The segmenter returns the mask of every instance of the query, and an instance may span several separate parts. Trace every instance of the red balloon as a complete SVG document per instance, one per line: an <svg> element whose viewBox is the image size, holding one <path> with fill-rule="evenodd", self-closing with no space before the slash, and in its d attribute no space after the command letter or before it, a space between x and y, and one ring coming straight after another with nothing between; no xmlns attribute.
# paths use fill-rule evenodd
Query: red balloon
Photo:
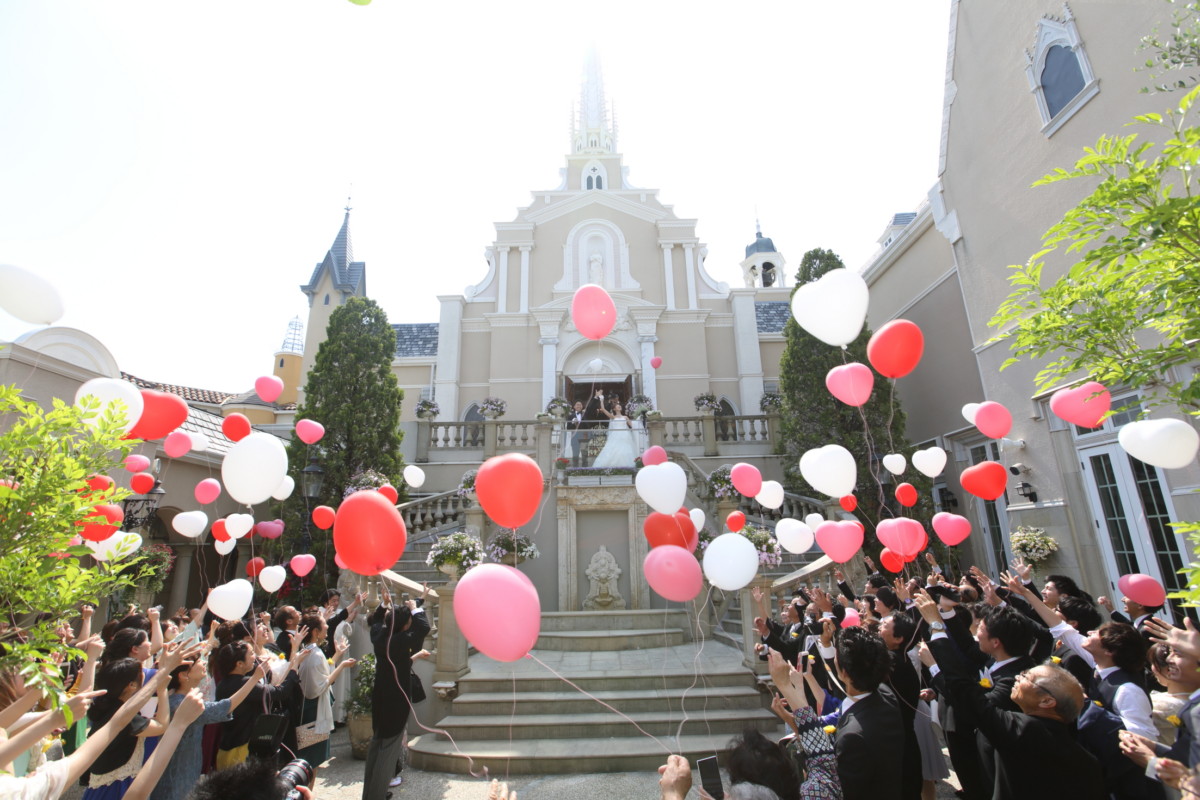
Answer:
<svg viewBox="0 0 1200 800"><path fill-rule="evenodd" d="M251 433L251 424L247 417L239 413L233 413L223 419L221 426L224 435L230 440L235 442L239 441Z"/></svg>
<svg viewBox="0 0 1200 800"><path fill-rule="evenodd" d="M853 512L857 506L857 500L855 496L851 494L840 497L839 503L842 509L848 512Z"/></svg>
<svg viewBox="0 0 1200 800"><path fill-rule="evenodd" d="M114 484L113 479L106 475L100 474L93 474L88 477L85 482L87 486L91 491L98 492L105 492L113 488Z"/></svg>
<svg viewBox="0 0 1200 800"><path fill-rule="evenodd" d="M245 568L247 575L251 578L256 578L266 565L264 559L260 557L256 557L249 560Z"/></svg>
<svg viewBox="0 0 1200 800"><path fill-rule="evenodd" d="M389 484L385 484L384 486L378 488L377 491L388 499L391 503L396 504L398 501L398 492L394 487Z"/></svg>
<svg viewBox="0 0 1200 800"><path fill-rule="evenodd" d="M1003 465L992 461L985 461L966 469L961 473L960 482L963 489L973 495L986 500L995 500L1004 494L1008 479L1008 472Z"/></svg>
<svg viewBox="0 0 1200 800"><path fill-rule="evenodd" d="M334 559L336 566L342 569L347 569L349 568L345 561L341 558L340 554L335 552Z"/></svg>
<svg viewBox="0 0 1200 800"><path fill-rule="evenodd" d="M918 554L919 553L912 553L902 557L902 561L905 563L909 563L915 560Z"/></svg>
<svg viewBox="0 0 1200 800"><path fill-rule="evenodd" d="M586 284L578 289L573 297L571 309L572 321L580 333L588 339L601 340L610 333L616 322L616 309L611 297L603 287L593 284Z"/></svg>
<svg viewBox="0 0 1200 800"><path fill-rule="evenodd" d="M476 479L475 490L480 504L487 515L498 525L505 528L518 528L530 521L537 512L542 498L543 476L541 469L533 459L521 453L509 453L490 458L480 466Z"/></svg>
<svg viewBox="0 0 1200 800"><path fill-rule="evenodd" d="M904 319L897 319L888 323L873 334L868 343L867 352L869 361L878 372L888 378L900 378L910 373L918 364L923 353L924 341L922 332L916 324Z"/></svg>
<svg viewBox="0 0 1200 800"><path fill-rule="evenodd" d="M123 510L118 506L110 504L99 504L94 507L78 525L82 527L81 536L87 540L97 542L103 541L113 535L118 529L123 520Z"/></svg>
<svg viewBox="0 0 1200 800"><path fill-rule="evenodd" d="M185 401L177 395L153 390L144 389L139 391L143 398L144 407L141 417L125 437L150 441L163 438L180 426L188 417L189 410Z"/></svg>
<svg viewBox="0 0 1200 800"><path fill-rule="evenodd" d="M744 513L740 511L734 511L727 516L726 521L729 530L733 532L738 532L744 527L746 520Z"/></svg>
<svg viewBox="0 0 1200 800"><path fill-rule="evenodd" d="M146 472L142 472L132 476L130 483L132 491L136 494L148 494L153 488L156 480L153 474Z"/></svg>
<svg viewBox="0 0 1200 800"><path fill-rule="evenodd" d="M407 541L406 527L398 510L379 492L359 491L344 499L336 514L333 530L333 538L336 552L351 570L361 575L375 575L394 566L404 551Z"/></svg>
<svg viewBox="0 0 1200 800"><path fill-rule="evenodd" d="M695 530L689 515L685 512L678 512L672 515L653 512L648 515L643 524L644 533L652 549L664 545L675 545L691 552L695 547Z"/></svg>
<svg viewBox="0 0 1200 800"><path fill-rule="evenodd" d="M949 546L959 545L971 533L971 524L967 518L946 512L939 512L932 517L932 527L943 543Z"/></svg>
<svg viewBox="0 0 1200 800"><path fill-rule="evenodd" d="M905 482L898 485L895 490L895 497L900 504L906 507L911 507L915 505L918 499L918 494L916 489L909 483Z"/></svg>
<svg viewBox="0 0 1200 800"><path fill-rule="evenodd" d="M898 573L902 571L904 562L903 558L885 546L880 553L880 562L883 567L890 572L894 573Z"/></svg>
<svg viewBox="0 0 1200 800"><path fill-rule="evenodd" d="M221 518L214 521L211 529L214 538L218 541L228 541L231 537L226 528L226 522L224 518Z"/></svg>
<svg viewBox="0 0 1200 800"><path fill-rule="evenodd" d="M658 445L652 445L643 452L642 457L642 461L645 466L650 466L665 463L668 459L665 449Z"/></svg>
<svg viewBox="0 0 1200 800"><path fill-rule="evenodd" d="M319 506L313 509L312 516L313 522L320 530L326 530L334 525L336 513L334 509L328 506Z"/></svg>
<svg viewBox="0 0 1200 800"><path fill-rule="evenodd" d="M663 362L661 357L656 356L651 358L650 363L653 369L658 369Z"/></svg>

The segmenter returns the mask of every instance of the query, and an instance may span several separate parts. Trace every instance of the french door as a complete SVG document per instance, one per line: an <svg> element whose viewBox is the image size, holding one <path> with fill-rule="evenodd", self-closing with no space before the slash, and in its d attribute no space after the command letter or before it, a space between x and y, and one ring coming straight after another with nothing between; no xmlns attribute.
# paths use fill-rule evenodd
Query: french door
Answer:
<svg viewBox="0 0 1200 800"><path fill-rule="evenodd" d="M989 574L995 575L1008 568L1010 553L1008 542L1008 522L1006 510L1006 495L1002 495L998 500L984 500L980 498L974 498L979 537L976 542L981 541L988 564ZM972 466L988 460L1001 461L997 442L992 441L970 447L970 459Z"/></svg>

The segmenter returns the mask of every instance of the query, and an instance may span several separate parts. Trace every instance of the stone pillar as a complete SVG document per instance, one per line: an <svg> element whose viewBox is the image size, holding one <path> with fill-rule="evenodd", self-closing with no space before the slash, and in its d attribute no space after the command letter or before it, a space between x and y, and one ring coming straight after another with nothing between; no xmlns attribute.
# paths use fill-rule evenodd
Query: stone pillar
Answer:
<svg viewBox="0 0 1200 800"><path fill-rule="evenodd" d="M530 257L531 245L523 245L519 247L520 255L520 284L519 311L522 313L528 313L529 285Z"/></svg>
<svg viewBox="0 0 1200 800"><path fill-rule="evenodd" d="M550 399L556 396L556 378L557 346L560 340L555 336L541 336L537 342L541 345L542 365L542 404L548 403Z"/></svg>
<svg viewBox="0 0 1200 800"><path fill-rule="evenodd" d="M667 243L659 243L662 249L666 300L666 306L668 310L676 310L674 276L672 254L673 244Z"/></svg>
<svg viewBox="0 0 1200 800"><path fill-rule="evenodd" d="M754 647L759 642L759 637L753 626L756 610L751 592L754 587L761 588L769 597L772 578L759 574L748 586L740 590L740 608L743 637L743 665L757 673L767 673L766 663L760 661Z"/></svg>
<svg viewBox="0 0 1200 800"><path fill-rule="evenodd" d="M664 446L665 438L665 422L661 416L657 416L647 415L645 423L648 432L650 445Z"/></svg>
<svg viewBox="0 0 1200 800"><path fill-rule="evenodd" d="M175 545L177 556L172 575L171 589L168 602L166 607L169 613L173 613L175 609L187 605L187 593L190 581L194 551L194 545Z"/></svg>
<svg viewBox="0 0 1200 800"><path fill-rule="evenodd" d="M654 345L657 340L657 336L651 335L639 335L638 340L640 348L640 366L642 381L642 392L653 400L656 408L658 407L656 378L656 371L650 362L654 356Z"/></svg>
<svg viewBox="0 0 1200 800"><path fill-rule="evenodd" d="M425 463L429 461L429 454L432 432L432 423L427 419L421 419L419 418L417 422L417 436L415 456L415 463Z"/></svg>
<svg viewBox="0 0 1200 800"><path fill-rule="evenodd" d="M555 424L546 420L539 420L535 425L536 437L536 460L544 475L548 476L553 472L555 451L552 445L552 435Z"/></svg>
<svg viewBox="0 0 1200 800"><path fill-rule="evenodd" d="M714 456L718 455L716 432L714 413L712 409L707 408L701 410L701 422L705 456Z"/></svg>
<svg viewBox="0 0 1200 800"><path fill-rule="evenodd" d="M767 427L768 441L773 450L776 445L780 442L781 432L781 417L778 409L773 409L767 412Z"/></svg>
<svg viewBox="0 0 1200 800"><path fill-rule="evenodd" d="M448 699L454 695L448 692L459 679L470 671L468 660L468 644L458 627L453 611L453 601L457 586L452 583L438 589L437 609L438 625L437 649L435 657L434 688L443 699Z"/></svg>
<svg viewBox="0 0 1200 800"><path fill-rule="evenodd" d="M688 294L688 308L694 309L698 307L694 253L694 244L688 243L683 245L685 261L685 272Z"/></svg>
<svg viewBox="0 0 1200 800"><path fill-rule="evenodd" d="M510 249L508 245L497 245L498 257L498 273L497 302L496 309L497 313L507 313L508 278L508 258Z"/></svg>
<svg viewBox="0 0 1200 800"><path fill-rule="evenodd" d="M484 458L486 459L495 456L498 450L497 439L499 422L492 420L488 420L483 423L484 437Z"/></svg>

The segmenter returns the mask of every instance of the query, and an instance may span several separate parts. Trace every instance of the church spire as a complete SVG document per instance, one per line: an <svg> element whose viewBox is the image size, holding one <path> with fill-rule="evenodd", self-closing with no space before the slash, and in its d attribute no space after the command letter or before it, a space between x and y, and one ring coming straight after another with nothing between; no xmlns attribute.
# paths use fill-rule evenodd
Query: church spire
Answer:
<svg viewBox="0 0 1200 800"><path fill-rule="evenodd" d="M345 215L343 223L330 250L336 269L345 270L349 264L353 262L353 253L349 225L351 207L349 197L345 209Z"/></svg>
<svg viewBox="0 0 1200 800"><path fill-rule="evenodd" d="M576 153L592 152L599 153L615 153L615 133L610 123L599 59L595 47L591 47L588 51L585 61L577 123L574 127L573 148Z"/></svg>

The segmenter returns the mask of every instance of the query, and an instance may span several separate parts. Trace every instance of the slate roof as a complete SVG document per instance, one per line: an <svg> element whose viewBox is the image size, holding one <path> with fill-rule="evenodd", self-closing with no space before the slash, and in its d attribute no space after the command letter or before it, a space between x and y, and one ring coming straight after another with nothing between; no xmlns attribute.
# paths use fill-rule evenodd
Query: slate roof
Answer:
<svg viewBox="0 0 1200 800"><path fill-rule="evenodd" d="M757 328L758 333L781 333L783 330L790 313L790 304L785 301L755 301L755 308Z"/></svg>
<svg viewBox="0 0 1200 800"><path fill-rule="evenodd" d="M436 356L438 350L438 323L411 323L409 324L396 324L392 325L396 335L396 358Z"/></svg>
<svg viewBox="0 0 1200 800"><path fill-rule="evenodd" d="M909 225L916 217L918 215L914 212L902 212L894 215L890 225L902 227Z"/></svg>
<svg viewBox="0 0 1200 800"><path fill-rule="evenodd" d="M291 410L296 408L296 403L289 403L283 404L275 402L267 402L261 399L253 388L249 390L235 395L230 396L223 402L233 405L250 405L261 406L273 409L282 410Z"/></svg>
<svg viewBox="0 0 1200 800"><path fill-rule="evenodd" d="M184 401L218 405L234 395L228 393L189 387L158 383L139 378L123 371L120 376L125 380L131 382L140 389L147 389L168 392L182 397Z"/></svg>
<svg viewBox="0 0 1200 800"><path fill-rule="evenodd" d="M308 284L302 285L301 290L310 295L314 293L323 271L328 270L335 288L355 295L365 295L365 262L353 261L353 253L349 227L349 210L347 208L343 223L331 247L322 262L317 264Z"/></svg>
<svg viewBox="0 0 1200 800"><path fill-rule="evenodd" d="M751 244L746 246L745 251L746 258L750 258L755 253L768 253L777 252L772 240L768 237L764 237L761 231L757 231L755 241Z"/></svg>

